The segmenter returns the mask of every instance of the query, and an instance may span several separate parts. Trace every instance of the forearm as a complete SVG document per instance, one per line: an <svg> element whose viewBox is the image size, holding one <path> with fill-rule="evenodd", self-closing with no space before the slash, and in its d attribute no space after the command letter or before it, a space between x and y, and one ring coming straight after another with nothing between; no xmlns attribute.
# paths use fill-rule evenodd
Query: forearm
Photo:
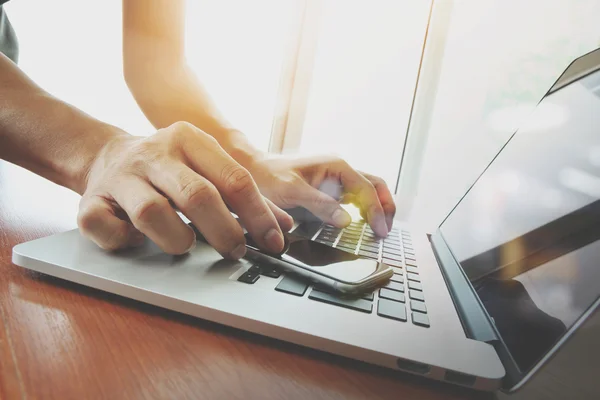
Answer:
<svg viewBox="0 0 600 400"><path fill-rule="evenodd" d="M55 98L34 84L17 66L0 53L0 158L25 168L56 183L69 188L81 194L85 189L86 170L98 152L109 138L125 133L114 127L96 120L77 109Z"/></svg>
<svg viewBox="0 0 600 400"><path fill-rule="evenodd" d="M214 137L225 150L235 159L243 165L248 164L263 154L249 143L245 135L235 128L222 114L214 103L209 94L195 75L185 64L161 66L159 60L136 62L137 67L126 76L127 83L138 104L151 123L158 129L168 126L177 121L187 121Z"/></svg>

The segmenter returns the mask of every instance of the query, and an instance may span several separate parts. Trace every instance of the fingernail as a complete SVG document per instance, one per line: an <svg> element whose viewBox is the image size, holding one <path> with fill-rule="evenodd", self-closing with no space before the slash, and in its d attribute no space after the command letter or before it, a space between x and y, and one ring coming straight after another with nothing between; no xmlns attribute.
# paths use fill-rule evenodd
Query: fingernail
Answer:
<svg viewBox="0 0 600 400"><path fill-rule="evenodd" d="M335 224L339 227L345 227L349 225L352 221L351 217L350 216L345 210L341 209L338 209L333 213L332 218Z"/></svg>
<svg viewBox="0 0 600 400"><path fill-rule="evenodd" d="M373 229L378 236L383 237L387 237L388 233L389 233L387 224L386 223L385 218L383 215L379 215L374 218L372 223L373 227Z"/></svg>
<svg viewBox="0 0 600 400"><path fill-rule="evenodd" d="M245 256L246 252L246 248L245 245L241 244L243 245L239 245L230 253L230 257L235 260L241 259L241 258Z"/></svg>
<svg viewBox="0 0 600 400"><path fill-rule="evenodd" d="M266 243L272 251L278 253L283 249L284 244L284 240L282 235L276 229L272 228L267 233L264 238Z"/></svg>
<svg viewBox="0 0 600 400"><path fill-rule="evenodd" d="M196 239L194 236L194 240L193 240L191 245L186 251L186 253L189 253L190 252L196 247L197 243Z"/></svg>

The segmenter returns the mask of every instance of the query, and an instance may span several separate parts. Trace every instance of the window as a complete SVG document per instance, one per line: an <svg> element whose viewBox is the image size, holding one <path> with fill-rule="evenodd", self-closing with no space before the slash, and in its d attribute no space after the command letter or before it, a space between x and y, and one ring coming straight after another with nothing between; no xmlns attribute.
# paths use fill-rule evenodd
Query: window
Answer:
<svg viewBox="0 0 600 400"><path fill-rule="evenodd" d="M411 214L413 219L422 223L430 230L435 229L510 136L519 126L572 60L600 46L600 25L596 22L600 11L600 0L531 0L526 2L514 0L461 0L452 2L453 6L449 11L449 23L445 38L443 56L428 62L440 64L437 93L428 106L432 109L428 139L421 151L423 155L422 165L406 164L406 173L417 172L419 185L412 194ZM411 132L410 135L420 135L424 132Z"/></svg>
<svg viewBox="0 0 600 400"><path fill-rule="evenodd" d="M391 188L395 187L425 34L430 5L427 1L409 2L392 0L371 2L361 1L330 0L323 3L319 27L318 39L301 138L299 146L285 149L305 152L334 153L340 155L356 168L383 177Z"/></svg>
<svg viewBox="0 0 600 400"><path fill-rule="evenodd" d="M186 53L190 66L196 73L228 120L245 133L253 144L264 150L268 150L279 88L285 59L294 43L295 24L302 10L302 3L295 0L187 0Z"/></svg>
<svg viewBox="0 0 600 400"><path fill-rule="evenodd" d="M432 231L438 224L561 73L574 58L600 46L600 0L437 0L433 1L261 0L188 0L187 5L187 59L228 119L246 133L259 148L279 152L336 153L358 169L382 176L393 190L397 182L400 216L416 220ZM145 135L154 132L128 92L121 73L121 2L84 2L73 0L20 0L7 3L6 8L21 43L20 66L45 89L98 118L121 127L134 134ZM402 156L402 172L398 181Z"/></svg>
<svg viewBox="0 0 600 400"><path fill-rule="evenodd" d="M7 3L6 10L20 42L20 67L42 87L58 97L80 108L95 117L120 127L134 134L147 135L154 130L139 109L125 84L122 73L122 10L120 1L98 2L84 2L73 0L20 0ZM227 118L247 134L258 147L267 150L285 51L293 33L295 13L299 7L297 0L259 0L250 2L243 0L191 0L187 2L186 44L188 61Z"/></svg>
<svg viewBox="0 0 600 400"><path fill-rule="evenodd" d="M74 105L93 116L122 128L134 134L148 134L153 130L131 96L122 76L121 11L121 3L117 1L97 2L85 2L73 0L20 0L8 2L5 6L8 17L15 29L20 45L19 66L39 85L54 95Z"/></svg>

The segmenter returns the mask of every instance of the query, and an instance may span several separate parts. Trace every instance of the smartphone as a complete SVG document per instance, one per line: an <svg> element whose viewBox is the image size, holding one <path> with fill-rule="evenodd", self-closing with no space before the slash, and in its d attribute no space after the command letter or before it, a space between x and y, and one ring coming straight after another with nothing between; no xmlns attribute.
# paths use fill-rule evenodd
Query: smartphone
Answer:
<svg viewBox="0 0 600 400"><path fill-rule="evenodd" d="M260 249L247 233L246 238L247 253L246 258L261 265L271 265L276 266L290 273L298 275L313 283L344 294L357 294L372 290L386 283L393 276L393 269L389 266L375 260L362 258L354 254L313 241L309 239L291 234L284 234L285 242L284 250L278 254L272 254Z"/></svg>

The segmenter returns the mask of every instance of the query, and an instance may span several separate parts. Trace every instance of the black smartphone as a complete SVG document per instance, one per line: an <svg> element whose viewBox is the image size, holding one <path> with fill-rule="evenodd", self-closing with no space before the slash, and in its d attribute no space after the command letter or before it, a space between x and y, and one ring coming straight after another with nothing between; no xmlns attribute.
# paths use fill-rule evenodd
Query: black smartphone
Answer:
<svg viewBox="0 0 600 400"><path fill-rule="evenodd" d="M247 253L246 258L259 264L275 265L291 273L298 275L312 282L326 287L338 292L350 294L364 292L386 283L393 276L393 269L387 265L371 259L362 258L357 255L313 241L309 239L291 234L284 234L285 242L284 250L279 254L272 254L261 250L247 233L246 238Z"/></svg>

